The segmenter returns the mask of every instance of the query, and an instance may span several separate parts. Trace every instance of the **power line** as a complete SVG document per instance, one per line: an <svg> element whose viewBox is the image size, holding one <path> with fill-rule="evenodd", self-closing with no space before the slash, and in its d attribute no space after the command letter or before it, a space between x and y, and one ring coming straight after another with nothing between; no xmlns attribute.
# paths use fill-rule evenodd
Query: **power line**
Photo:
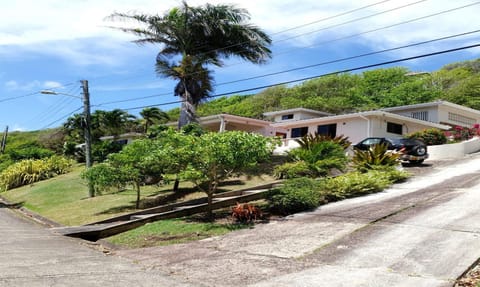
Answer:
<svg viewBox="0 0 480 287"><path fill-rule="evenodd" d="M323 74L292 80L266 85L256 87L218 94L208 97L209 98L213 98L225 96L235 94L254 91L257 90L294 83L332 75L351 72L381 66L402 62L417 59L443 54L464 50L473 48L480 47L480 43L477 44L465 46L424 54L388 61L356 67ZM175 101L158 104L128 108L122 110L127 110L144 109L142 108L161 106L180 103L185 102L182 100L178 100L180 101Z"/></svg>
<svg viewBox="0 0 480 287"><path fill-rule="evenodd" d="M390 0L385 0L383 1L377 2L372 4L361 7L331 16L324 18L311 22L296 26L277 32L270 34L271 36L291 31L297 29L301 28L314 24L329 20L343 16L369 8L387 2L392 1Z"/></svg>
<svg viewBox="0 0 480 287"><path fill-rule="evenodd" d="M317 20L303 24L289 28L276 32L270 34L271 36L280 34L301 28L318 23L336 18L350 14L369 8L391 1L392 0L384 0L378 2L357 8L344 12ZM220 48L211 50L210 52L213 52L232 47L239 46L245 44L245 42L241 42L243 43L238 43L233 45L227 46ZM108 77L109 76L104 76L102 77L97 77L93 79L99 79ZM427 0L423 0L415 3L414 4L425 1L429 1ZM130 79L139 77L137 76L133 76L135 77L129 77ZM141 71L145 70L146 69L142 69Z"/></svg>
<svg viewBox="0 0 480 287"><path fill-rule="evenodd" d="M0 99L0 103L3 102L14 100L18 99L35 95L40 93L42 91L40 90L38 91L37 91L30 93L18 96L6 98L4 99ZM69 83L58 87L58 88L63 87L70 86L68 85L72 85L75 83Z"/></svg>
<svg viewBox="0 0 480 287"><path fill-rule="evenodd" d="M74 99L70 97L63 97L62 100L56 102L40 113L28 121L29 122L41 122L47 118L47 117L60 111L67 106L72 103L75 99ZM76 87L74 86L65 93L70 94L77 94L80 89L80 87Z"/></svg>
<svg viewBox="0 0 480 287"><path fill-rule="evenodd" d="M275 72L241 79L221 83L214 85L216 87L229 84L261 78L296 71L329 64L360 58L373 55L397 50L431 43L449 39L457 37L464 36L480 32L480 30L476 30L468 32L438 38L416 43L406 45L387 49L366 53L348 57L332 60L310 65ZM134 101L162 96L171 95L171 91L170 93L158 94L130 99L107 102L101 103L94 106L99 106L120 103Z"/></svg>
<svg viewBox="0 0 480 287"><path fill-rule="evenodd" d="M397 50L426 44L444 40L453 38L472 34L480 32L480 30L476 30L472 31L443 37L425 41L392 48L371 52L337 59L309 65L271 73L255 76L247 78L220 83L215 85L216 87L218 86L240 82L281 74L310 68L340 62L355 59L364 57Z"/></svg>
<svg viewBox="0 0 480 287"><path fill-rule="evenodd" d="M329 40L320 42L316 44L300 48L296 48L283 51L274 54L277 56L287 54L294 52L296 52L301 49L316 47L344 40L353 38L367 34L383 30L410 23L422 20L451 12L462 9L472 6L480 4L480 0L476 2L472 3L462 6L446 10L441 11L436 13L400 22L386 26L381 27L370 30L365 31ZM237 62L223 67L223 68L235 66L243 63L241 62Z"/></svg>
<svg viewBox="0 0 480 287"><path fill-rule="evenodd" d="M334 28L348 24L371 18L376 16L381 15L398 10L421 3L426 1L428 0L421 0L419 1L400 6L380 12L375 13L370 15L357 18L344 22L319 29L300 34L290 37L275 41L275 43L283 42L289 40L298 38L303 36L308 35L333 28Z"/></svg>
<svg viewBox="0 0 480 287"><path fill-rule="evenodd" d="M83 106L81 107L80 107L61 117L55 120L43 127L40 129L45 129L62 120L66 118L71 115L77 111L81 110L82 108L83 110Z"/></svg>
<svg viewBox="0 0 480 287"><path fill-rule="evenodd" d="M275 54L276 56L298 51L298 50L307 48L316 47L322 45L328 44L342 40L348 39L367 34L371 33L414 22L422 20L444 14L476 5L480 4L480 0L469 4L445 10L439 12L416 18L381 27L375 29L369 30L330 40L321 42L307 47L297 48L288 50L281 52ZM359 18L335 25L311 32L307 33L309 34L323 30L328 29L345 24L375 16L403 8L409 6L414 5L428 0L422 0L416 2L401 6L388 10L371 15ZM223 66L223 68L231 67L236 65L243 64L243 62L238 62L232 64ZM160 94L158 95L145 97L139 99L150 98L157 96L168 95L172 93L166 93L164 94ZM287 39L299 38L298 37L307 34L302 34L295 36ZM130 100L124 100L127 101L135 101L135 99ZM111 104L116 102L110 102ZM193 73L189 75L196 74Z"/></svg>

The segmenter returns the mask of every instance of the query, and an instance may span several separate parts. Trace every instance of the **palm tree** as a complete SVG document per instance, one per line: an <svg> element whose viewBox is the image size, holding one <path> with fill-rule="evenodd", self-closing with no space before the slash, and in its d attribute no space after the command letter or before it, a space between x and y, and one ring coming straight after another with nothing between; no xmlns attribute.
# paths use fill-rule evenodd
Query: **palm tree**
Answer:
<svg viewBox="0 0 480 287"><path fill-rule="evenodd" d="M153 125L155 122L163 120L169 120L169 115L158 108L154 107L148 107L143 109L140 113L143 119L144 125L144 133L147 133L149 126Z"/></svg>
<svg viewBox="0 0 480 287"><path fill-rule="evenodd" d="M115 109L111 111L95 111L98 112L98 118L100 129L103 131L104 135L110 135L117 136L122 133L125 132L128 124L132 120L136 117L123 110L119 109Z"/></svg>
<svg viewBox="0 0 480 287"><path fill-rule="evenodd" d="M271 42L270 36L257 27L247 22L250 18L248 11L229 5L217 5L207 4L203 6L191 7L184 1L180 6L172 9L161 16L155 15L114 13L110 17L111 19L132 20L137 21L144 28L116 28L125 32L132 33L140 38L134 41L138 44L157 43L162 44L156 59L156 71L159 75L171 78L179 82L175 85L174 94L182 99L181 113L179 121L179 127L194 121L197 105L208 97L212 91L212 81L211 72L208 68L208 65L223 66L222 60L235 56L256 64L264 63L271 56L271 52L268 48Z"/></svg>

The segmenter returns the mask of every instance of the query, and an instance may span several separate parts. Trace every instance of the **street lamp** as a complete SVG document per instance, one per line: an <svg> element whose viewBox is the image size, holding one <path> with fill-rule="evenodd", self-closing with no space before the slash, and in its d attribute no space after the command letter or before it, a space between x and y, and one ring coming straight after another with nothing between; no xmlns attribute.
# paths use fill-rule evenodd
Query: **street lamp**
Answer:
<svg viewBox="0 0 480 287"><path fill-rule="evenodd" d="M78 96L65 93L57 92L50 90L42 90L40 94L59 95L64 95L81 99L83 99L84 117L84 126L85 148L85 157L86 169L90 168L92 165L91 137L91 128L90 104L88 86L88 80L81 80L83 91L83 97ZM93 185L89 183L89 196L92 197L95 195Z"/></svg>

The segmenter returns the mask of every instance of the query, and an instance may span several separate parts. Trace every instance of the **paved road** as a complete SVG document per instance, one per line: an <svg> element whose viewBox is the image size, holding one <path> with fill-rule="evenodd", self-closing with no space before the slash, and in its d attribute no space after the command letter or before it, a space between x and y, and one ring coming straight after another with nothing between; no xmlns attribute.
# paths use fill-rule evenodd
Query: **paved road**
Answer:
<svg viewBox="0 0 480 287"><path fill-rule="evenodd" d="M138 264L134 264L127 260L105 255L100 251L87 246L79 240L64 237L54 234L43 227L28 221L12 211L0 206L0 286L103 286L187 286L176 282L156 270L147 270Z"/></svg>
<svg viewBox="0 0 480 287"><path fill-rule="evenodd" d="M385 192L326 205L313 212L301 214L268 224L261 224L252 229L233 232L228 235L186 244L135 250L119 250L113 255L106 255L79 240L61 237L42 227L20 217L12 211L0 207L0 255L0 286L187 286L259 286L448 286L480 256L480 155L451 165L440 164L427 169L415 169L421 176Z"/></svg>
<svg viewBox="0 0 480 287"><path fill-rule="evenodd" d="M253 229L230 233L225 236L182 245L134 250L116 251L117 255L137 260L145 265L171 274L172 278L187 280L197 286L383 286L452 286L454 280L462 274L480 255L480 155L461 162L436 165L413 180L396 186L385 192L326 205L313 212L296 215L285 220L257 226Z"/></svg>

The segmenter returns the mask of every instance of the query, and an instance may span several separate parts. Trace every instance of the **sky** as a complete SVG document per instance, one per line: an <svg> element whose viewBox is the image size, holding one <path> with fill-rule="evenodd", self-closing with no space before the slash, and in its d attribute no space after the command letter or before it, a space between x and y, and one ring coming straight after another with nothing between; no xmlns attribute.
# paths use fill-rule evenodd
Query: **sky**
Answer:
<svg viewBox="0 0 480 287"><path fill-rule="evenodd" d="M132 42L136 37L113 28L139 26L135 23L108 20L108 16L115 12L142 14L161 14L182 3L175 0L0 0L0 125L0 129L27 131L58 127L72 114L82 112L82 92L80 80L88 80L92 111L99 109L104 110L123 109L136 116L143 107L155 105L164 111L180 106L173 95L174 80L155 75L154 64L160 46L152 45L140 46ZM360 67L479 44L480 38L478 19L480 12L480 0L364 0L360 1L342 0L242 0L208 1L188 0L190 6L209 4L232 4L249 11L251 22L267 32L272 38L272 58L266 64L256 65L234 58L226 60L223 68L212 67L215 87L213 95L234 94L252 94L261 91L252 89ZM405 61L374 68L402 66L413 72L427 72L436 70L449 63L480 58L480 47L474 47L453 52ZM57 95L41 94L42 90L56 91ZM419 44L405 48L400 47L414 44Z"/></svg>

